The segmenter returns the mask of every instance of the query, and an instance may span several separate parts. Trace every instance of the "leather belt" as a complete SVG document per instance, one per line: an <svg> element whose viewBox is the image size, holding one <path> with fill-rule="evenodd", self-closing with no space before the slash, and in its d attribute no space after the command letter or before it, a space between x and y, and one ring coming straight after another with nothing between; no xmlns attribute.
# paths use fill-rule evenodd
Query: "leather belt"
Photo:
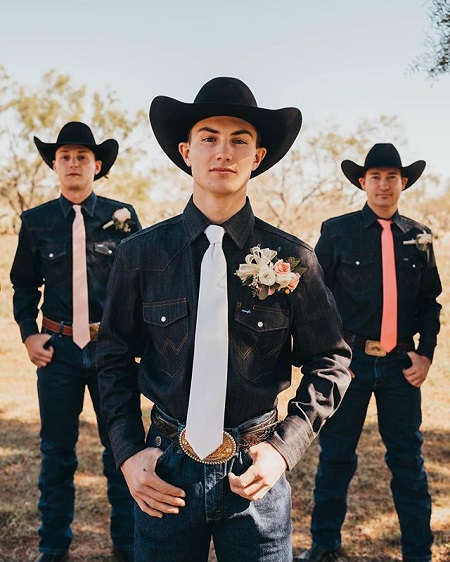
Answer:
<svg viewBox="0 0 450 562"><path fill-rule="evenodd" d="M54 321L44 316L42 322L42 326L47 329L60 335L63 335L71 337L73 336L73 331L72 326L59 322ZM89 324L90 337L91 341L96 341L98 338L98 333L100 325L100 322Z"/></svg>
<svg viewBox="0 0 450 562"><path fill-rule="evenodd" d="M369 355L383 357L387 355L386 349L383 349L379 341L366 339L347 333L345 333L344 338L348 345L352 348L360 349ZM411 340L401 342L397 343L396 347L389 352L390 353L402 351L412 351L415 349L414 342Z"/></svg>
<svg viewBox="0 0 450 562"><path fill-rule="evenodd" d="M200 459L188 442L185 437L185 428L179 433L178 425L169 421L162 416L153 408L151 414L151 418L152 424L156 427L159 432L172 441L178 441L183 451L192 459L205 464L218 464L229 461L235 454L238 449L248 449L252 446L264 441L268 439L277 425L277 412L275 409L268 419L246 430L242 431L239 436L239 444L237 444L230 431L224 431L222 444L214 451L204 459Z"/></svg>

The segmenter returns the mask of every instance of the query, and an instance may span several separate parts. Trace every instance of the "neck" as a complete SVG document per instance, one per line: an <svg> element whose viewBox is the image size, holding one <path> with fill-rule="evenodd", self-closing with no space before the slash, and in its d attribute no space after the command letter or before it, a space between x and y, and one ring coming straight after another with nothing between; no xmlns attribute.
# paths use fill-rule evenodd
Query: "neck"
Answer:
<svg viewBox="0 0 450 562"><path fill-rule="evenodd" d="M371 209L379 218L386 219L391 219L393 215L397 212L398 208L396 206L392 207L383 207L373 206L369 204L368 205Z"/></svg>
<svg viewBox="0 0 450 562"><path fill-rule="evenodd" d="M92 188L76 191L72 190L68 191L61 187L61 194L69 201L74 204L80 204L90 196L93 190Z"/></svg>
<svg viewBox="0 0 450 562"><path fill-rule="evenodd" d="M221 225L237 213L244 207L246 200L245 195L241 198L235 198L231 199L226 197L220 198L209 198L206 200L201 197L196 197L195 192L193 196L193 201L196 206L211 222L213 224Z"/></svg>

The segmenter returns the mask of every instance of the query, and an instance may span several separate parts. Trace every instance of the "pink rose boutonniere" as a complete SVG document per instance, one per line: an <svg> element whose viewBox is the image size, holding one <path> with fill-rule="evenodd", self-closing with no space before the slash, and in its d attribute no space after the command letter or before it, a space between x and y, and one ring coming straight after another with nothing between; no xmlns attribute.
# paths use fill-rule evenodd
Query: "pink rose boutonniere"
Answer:
<svg viewBox="0 0 450 562"><path fill-rule="evenodd" d="M129 209L125 208L120 208L115 211L112 216L112 219L101 228L106 229L114 225L115 230L121 230L125 232L130 232L132 223L131 218L131 213Z"/></svg>
<svg viewBox="0 0 450 562"><path fill-rule="evenodd" d="M240 264L238 269L235 273L242 281L243 285L251 288L253 296L257 296L260 300L264 300L267 296L272 295L276 292L283 292L289 294L294 291L298 284L301 276L307 269L301 266L301 259L291 257L283 259L277 257L279 250L275 251L268 248L262 248L258 245L250 249L250 253L246 256L244 264Z"/></svg>

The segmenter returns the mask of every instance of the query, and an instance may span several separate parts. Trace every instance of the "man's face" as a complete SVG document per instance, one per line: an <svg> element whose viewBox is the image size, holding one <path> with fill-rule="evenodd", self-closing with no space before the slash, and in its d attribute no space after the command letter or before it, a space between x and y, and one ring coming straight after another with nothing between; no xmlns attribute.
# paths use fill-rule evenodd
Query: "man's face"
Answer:
<svg viewBox="0 0 450 562"><path fill-rule="evenodd" d="M95 159L94 153L88 148L76 145L66 145L56 149L55 158L53 162L53 168L59 178L63 195L68 195L83 192L90 192L92 188L94 177L101 170L101 161Z"/></svg>
<svg viewBox="0 0 450 562"><path fill-rule="evenodd" d="M369 207L380 216L385 216L390 217L397 209L400 196L407 182L407 178L401 176L400 170L396 168L372 168L368 170L363 178L359 178L360 185L366 193Z"/></svg>
<svg viewBox="0 0 450 562"><path fill-rule="evenodd" d="M197 122L191 130L188 142L180 143L179 148L185 162L191 169L194 182L194 195L203 196L245 196L247 184L251 174L259 165L266 153L266 149L261 147L257 148L257 132L251 124L241 119L227 116L215 116Z"/></svg>

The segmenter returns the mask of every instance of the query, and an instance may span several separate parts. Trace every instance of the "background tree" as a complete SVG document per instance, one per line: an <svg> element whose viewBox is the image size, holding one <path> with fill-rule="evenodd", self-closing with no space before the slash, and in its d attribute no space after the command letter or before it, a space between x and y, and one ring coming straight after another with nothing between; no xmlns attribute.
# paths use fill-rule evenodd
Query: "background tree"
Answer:
<svg viewBox="0 0 450 562"><path fill-rule="evenodd" d="M431 5L429 12L431 23L431 31L427 33L426 43L427 51L423 56L419 57L413 66L417 70L426 71L430 77L435 78L444 73L447 73L450 69L450 0L431 0Z"/></svg>

